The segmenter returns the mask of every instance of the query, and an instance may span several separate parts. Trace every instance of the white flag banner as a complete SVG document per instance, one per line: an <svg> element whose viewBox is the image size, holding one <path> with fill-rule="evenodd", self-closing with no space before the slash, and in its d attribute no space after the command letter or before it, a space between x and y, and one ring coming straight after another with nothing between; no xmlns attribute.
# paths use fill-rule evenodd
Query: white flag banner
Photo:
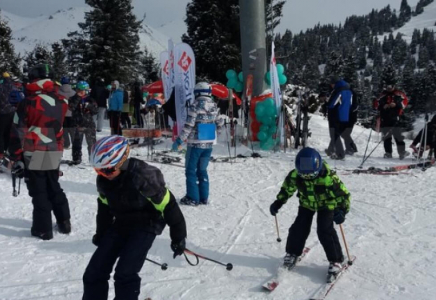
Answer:
<svg viewBox="0 0 436 300"><path fill-rule="evenodd" d="M194 101L194 97L195 77L196 79L195 70L195 57L192 48L186 43L176 44L174 51L174 63L175 85L175 101L177 121L178 134L180 134L186 121L187 115L187 106Z"/></svg>
<svg viewBox="0 0 436 300"><path fill-rule="evenodd" d="M169 60L168 51L164 51L160 53L160 60L161 76L164 92L164 96L167 101L170 98L172 89L169 68Z"/></svg>
<svg viewBox="0 0 436 300"><path fill-rule="evenodd" d="M274 42L272 42L271 55L270 70L271 84L271 88L273 93L273 97L276 105L278 117L277 128L278 137L280 138L280 144L284 144L283 120L281 108L282 106L282 96L280 87L276 61L275 54L275 47Z"/></svg>
<svg viewBox="0 0 436 300"><path fill-rule="evenodd" d="M174 44L171 38L168 41L168 50L169 68L169 76L170 80L171 88L174 88L175 84L174 62Z"/></svg>

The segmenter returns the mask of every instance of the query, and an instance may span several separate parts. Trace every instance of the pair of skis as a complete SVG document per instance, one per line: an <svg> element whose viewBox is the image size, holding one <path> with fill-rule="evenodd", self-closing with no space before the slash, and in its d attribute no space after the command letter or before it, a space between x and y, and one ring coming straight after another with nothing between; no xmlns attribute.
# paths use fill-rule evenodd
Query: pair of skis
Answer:
<svg viewBox="0 0 436 300"><path fill-rule="evenodd" d="M328 295L334 287L337 282L342 276L344 273L352 264L355 261L356 257L352 257L351 261L348 263L344 263L341 270L335 274L328 274L327 279L325 284L320 287L310 299L311 300L324 300ZM285 273L294 269L298 263L299 263L307 256L310 251L310 248L305 247L302 254L298 259L297 263L290 269L290 268L280 267L286 269L285 272L280 272L280 269L278 275L263 284L263 288L270 292L274 291L280 283L282 277Z"/></svg>

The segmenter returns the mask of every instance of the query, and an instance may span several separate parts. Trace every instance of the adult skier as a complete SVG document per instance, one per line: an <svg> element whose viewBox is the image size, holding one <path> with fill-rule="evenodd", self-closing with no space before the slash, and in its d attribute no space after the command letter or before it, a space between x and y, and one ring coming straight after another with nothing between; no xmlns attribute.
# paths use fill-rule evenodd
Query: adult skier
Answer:
<svg viewBox="0 0 436 300"><path fill-rule="evenodd" d="M188 109L187 119L180 135L173 144L173 151L177 151L185 141L187 141L186 166L185 172L186 176L186 187L187 191L186 196L180 200L180 204L190 205L207 204L209 196L209 183L207 169L213 148L213 143L216 137L216 131L221 129L223 122L222 118L218 118L218 109L216 104L211 97L212 91L212 87L207 82L201 82L196 84L194 91L195 99Z"/></svg>
<svg viewBox="0 0 436 300"><path fill-rule="evenodd" d="M341 136L347 128L349 126L351 106L353 96L349 84L345 81L333 75L330 79L330 84L333 90L328 100L327 107L330 137L331 139L328 147L326 150L326 154L332 159L336 159L341 160L345 158L345 153L341 138ZM345 135L346 139L346 144L352 144L351 136Z"/></svg>
<svg viewBox="0 0 436 300"><path fill-rule="evenodd" d="M103 127L103 122L105 115L107 107L107 104L109 96L109 91L104 85L104 79L98 77L95 81L94 85L91 90L91 97L96 100L98 105L97 126L97 132L101 132Z"/></svg>
<svg viewBox="0 0 436 300"><path fill-rule="evenodd" d="M108 111L109 121L110 119L111 134L116 134L121 135L121 125L120 121L123 104L123 92L120 88L120 83L116 80L111 83L111 93L109 97L108 104L109 104Z"/></svg>
<svg viewBox="0 0 436 300"><path fill-rule="evenodd" d="M408 103L408 98L403 92L395 88L395 76L384 72L384 76L383 80L385 84L385 89L375 103L375 108L380 112L380 128L383 135L385 152L384 157L387 158L392 158L392 136L395 140L400 160L403 159L411 153L405 150L405 145L404 138L402 134L402 130L399 126L398 121L403 114L404 110Z"/></svg>
<svg viewBox="0 0 436 300"><path fill-rule="evenodd" d="M118 258L114 273L115 298L125 300L137 300L140 293L141 279L138 274L142 268L148 252L157 236L161 234L165 226L168 225L174 257L182 255L185 249L185 240L187 235L185 219L173 195L166 186L163 175L160 170L140 160L133 158L129 158L129 144L126 138L119 136L109 136L99 140L92 149L91 163L97 173L98 204L96 233L91 240L97 247L87 267L83 277L84 289L83 300L108 300L108 281L114 265Z"/></svg>
<svg viewBox="0 0 436 300"><path fill-rule="evenodd" d="M83 136L86 139L88 151L88 156L90 156L92 146L96 143L96 125L93 119L93 116L98 114L98 106L95 100L90 97L88 93L89 91L89 84L85 81L79 81L76 85L76 95L70 98L69 106L72 113L72 122L75 129L72 151L73 164L80 164L82 160L82 148Z"/></svg>
<svg viewBox="0 0 436 300"><path fill-rule="evenodd" d="M345 221L345 217L350 208L350 194L344 185L335 173L321 157L319 153L314 149L308 147L302 149L297 155L295 161L295 168L287 176L275 201L271 204L270 209L271 215L275 216L279 210L297 190L300 204L298 214L293 224L290 228L286 246L286 255L284 259L284 267L291 268L297 263L299 255L301 255L310 232L313 216L317 212L317 234L326 254L327 258L330 263L328 273L335 275L342 269L342 263L344 259L340 243L336 232L332 223L341 224Z"/></svg>
<svg viewBox="0 0 436 300"><path fill-rule="evenodd" d="M69 203L59 183L59 166L63 153L63 125L69 102L62 96L58 94L56 84L52 81L53 75L52 68L47 64L42 64L34 67L29 73L30 82L26 87L26 99L18 105L11 132L11 138L9 150L13 164L13 170L20 178L24 177L29 193L32 198L33 210L33 221L31 231L32 235L44 240L49 240L53 238L51 210L53 211L57 223L58 231L63 234L69 234L71 229Z"/></svg>
<svg viewBox="0 0 436 300"><path fill-rule="evenodd" d="M64 132L63 136L64 140L64 147L65 149L69 149L73 141L74 137L75 129L72 122L72 113L70 109L68 109L63 126ZM75 95L76 93L72 88L70 84L70 78L68 77L62 77L61 80L61 86L58 91L60 95L64 96L67 99L69 99Z"/></svg>

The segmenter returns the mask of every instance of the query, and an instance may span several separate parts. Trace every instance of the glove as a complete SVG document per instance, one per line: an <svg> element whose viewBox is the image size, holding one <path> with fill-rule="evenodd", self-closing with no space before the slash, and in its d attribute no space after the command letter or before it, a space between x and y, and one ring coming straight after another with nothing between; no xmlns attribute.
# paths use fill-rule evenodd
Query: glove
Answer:
<svg viewBox="0 0 436 300"><path fill-rule="evenodd" d="M278 212L281 207L282 207L283 203L282 201L278 200L277 200L273 202L270 207L270 212L272 216L275 216Z"/></svg>
<svg viewBox="0 0 436 300"><path fill-rule="evenodd" d="M95 234L92 238L92 243L96 246L98 247L101 239L101 236L97 234Z"/></svg>
<svg viewBox="0 0 436 300"><path fill-rule="evenodd" d="M333 219L336 224L341 224L345 221L345 217L346 213L341 209L335 209Z"/></svg>
<svg viewBox="0 0 436 300"><path fill-rule="evenodd" d="M24 169L25 171L24 163L21 161L17 161L13 164L11 172L16 176L21 179L24 177Z"/></svg>
<svg viewBox="0 0 436 300"><path fill-rule="evenodd" d="M171 244L171 248L174 253L173 257L175 260L176 256L177 256L181 255L180 256L184 253L186 245L185 239L182 239L182 240L178 242L172 241Z"/></svg>
<svg viewBox="0 0 436 300"><path fill-rule="evenodd" d="M178 137L174 143L173 143L172 147L172 151L175 151L176 152L180 150L180 148L183 143L183 141Z"/></svg>

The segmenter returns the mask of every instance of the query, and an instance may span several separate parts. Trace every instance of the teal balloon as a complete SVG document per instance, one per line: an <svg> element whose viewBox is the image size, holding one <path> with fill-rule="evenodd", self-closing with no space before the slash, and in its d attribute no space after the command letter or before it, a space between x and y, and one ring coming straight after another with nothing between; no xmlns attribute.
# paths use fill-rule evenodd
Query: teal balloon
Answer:
<svg viewBox="0 0 436 300"><path fill-rule="evenodd" d="M279 74L279 84L282 85L286 84L287 81L287 77L285 75L281 74L280 76Z"/></svg>
<svg viewBox="0 0 436 300"><path fill-rule="evenodd" d="M276 65L277 69L279 75L283 74L285 69L283 65L282 64L278 64Z"/></svg>
<svg viewBox="0 0 436 300"><path fill-rule="evenodd" d="M235 71L231 69L229 69L228 71L227 69L226 76L229 80L233 79L237 79L237 75L236 71Z"/></svg>
<svg viewBox="0 0 436 300"><path fill-rule="evenodd" d="M263 141L267 140L268 136L266 135L268 134L263 131L259 131L257 134L257 138L261 141Z"/></svg>
<svg viewBox="0 0 436 300"><path fill-rule="evenodd" d="M266 125L270 126L275 124L275 117L269 116L264 115L266 116L262 117L261 123Z"/></svg>
<svg viewBox="0 0 436 300"><path fill-rule="evenodd" d="M244 80L243 76L243 72L240 72L238 75L238 80L241 82L245 81Z"/></svg>
<svg viewBox="0 0 436 300"><path fill-rule="evenodd" d="M255 109L255 113L257 117L257 118L260 122L261 116L262 118L265 114L265 106L260 102L259 101L256 105Z"/></svg>
<svg viewBox="0 0 436 300"><path fill-rule="evenodd" d="M237 82L234 88L236 92L242 92L243 88L243 83L241 82Z"/></svg>
<svg viewBox="0 0 436 300"><path fill-rule="evenodd" d="M273 134L275 134L277 130L277 126L273 125L269 127L268 132L268 133Z"/></svg>
<svg viewBox="0 0 436 300"><path fill-rule="evenodd" d="M266 83L270 86L271 84L271 78L269 70L265 75L265 79L264 77Z"/></svg>
<svg viewBox="0 0 436 300"><path fill-rule="evenodd" d="M261 125L260 130L261 131L268 132L269 130L269 126L267 125Z"/></svg>
<svg viewBox="0 0 436 300"><path fill-rule="evenodd" d="M266 115L272 117L274 117L277 113L276 107L274 106L269 105L268 107L267 105L266 111Z"/></svg>
<svg viewBox="0 0 436 300"><path fill-rule="evenodd" d="M234 89L236 86L238 82L236 78L232 78L234 79L229 79L226 85L229 89Z"/></svg>
<svg viewBox="0 0 436 300"><path fill-rule="evenodd" d="M263 102L263 104L267 107L275 107L275 104L274 99L270 98L266 98Z"/></svg>

